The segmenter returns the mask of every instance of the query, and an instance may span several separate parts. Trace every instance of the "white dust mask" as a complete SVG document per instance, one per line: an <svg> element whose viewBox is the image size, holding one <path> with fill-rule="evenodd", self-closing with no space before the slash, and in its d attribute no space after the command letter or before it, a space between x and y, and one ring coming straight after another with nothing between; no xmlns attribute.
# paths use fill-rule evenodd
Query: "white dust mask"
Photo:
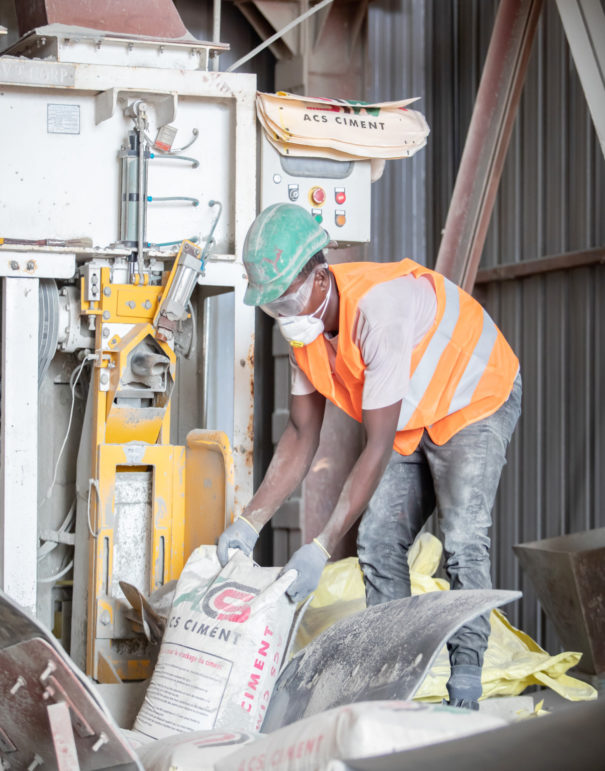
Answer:
<svg viewBox="0 0 605 771"><path fill-rule="evenodd" d="M332 288L332 281L330 275L329 287L324 299L315 311L311 315L289 316L282 316L276 319L281 332L286 341L293 347L302 347L309 344L315 340L324 330L323 316L326 310L330 299Z"/></svg>

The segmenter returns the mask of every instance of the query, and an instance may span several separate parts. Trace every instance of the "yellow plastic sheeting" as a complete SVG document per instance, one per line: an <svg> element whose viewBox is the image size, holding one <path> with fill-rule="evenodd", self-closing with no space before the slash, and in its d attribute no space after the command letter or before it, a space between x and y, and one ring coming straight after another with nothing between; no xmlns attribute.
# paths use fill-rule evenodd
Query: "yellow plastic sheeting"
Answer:
<svg viewBox="0 0 605 771"><path fill-rule="evenodd" d="M565 673L579 662L582 653L565 652L552 657L528 635L512 626L501 611L493 610L490 617L491 631L482 674L483 698L502 695L518 695L531 685L547 686L570 701L590 700L598 698L596 690L586 683ZM303 647L321 632L340 619L365 608L365 596L362 574L356 557L327 564L315 595L301 623L295 644L295 651ZM441 560L442 548L440 540L425 532L418 537L409 554L410 574L413 594L450 590L447 581L433 577ZM415 699L430 702L447 698L446 682L449 676L449 662L446 648L444 648L416 694Z"/></svg>

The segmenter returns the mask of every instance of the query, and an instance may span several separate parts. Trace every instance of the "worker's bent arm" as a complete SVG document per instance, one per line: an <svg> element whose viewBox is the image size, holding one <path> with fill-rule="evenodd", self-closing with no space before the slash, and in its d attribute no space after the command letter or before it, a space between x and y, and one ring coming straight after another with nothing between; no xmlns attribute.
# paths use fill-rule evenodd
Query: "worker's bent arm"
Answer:
<svg viewBox="0 0 605 771"><path fill-rule="evenodd" d="M350 473L346 481L333 512L318 539L328 552L332 553L338 542L364 511L381 478L391 456L401 405L401 400L394 404L383 408L363 411L363 422L366 432L366 445Z"/></svg>
<svg viewBox="0 0 605 771"><path fill-rule="evenodd" d="M258 530L268 521L282 504L298 487L306 475L318 446L320 433L325 407L325 397L316 391L310 394L301 396L292 396L289 417L285 430L279 441L268 469L258 490L242 513L251 524Z"/></svg>

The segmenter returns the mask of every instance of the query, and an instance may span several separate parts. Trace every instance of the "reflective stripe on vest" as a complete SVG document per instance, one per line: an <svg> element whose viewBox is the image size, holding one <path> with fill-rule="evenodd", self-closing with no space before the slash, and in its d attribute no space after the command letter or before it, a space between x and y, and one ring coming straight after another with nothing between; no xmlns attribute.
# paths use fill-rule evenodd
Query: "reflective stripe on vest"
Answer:
<svg viewBox="0 0 605 771"><path fill-rule="evenodd" d="M423 396L426 392L435 374L440 359L450 341L459 318L459 292L457 287L449 281L445 281L444 285L446 301L446 310L419 363L411 376L408 393L403 401L398 424L398 431L406 428Z"/></svg>
<svg viewBox="0 0 605 771"><path fill-rule="evenodd" d="M488 362L498 336L498 329L484 309L483 314L483 325L481 334L471 355L471 361L459 383L450 404L449 415L471 404L472 397L484 372L484 367L471 366L472 361Z"/></svg>

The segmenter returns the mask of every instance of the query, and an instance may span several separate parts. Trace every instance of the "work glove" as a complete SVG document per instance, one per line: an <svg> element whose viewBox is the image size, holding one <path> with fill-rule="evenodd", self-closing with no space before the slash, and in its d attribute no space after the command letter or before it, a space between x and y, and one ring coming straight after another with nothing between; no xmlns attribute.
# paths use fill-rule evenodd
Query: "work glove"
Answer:
<svg viewBox="0 0 605 771"><path fill-rule="evenodd" d="M285 592L293 602L298 602L304 599L317 588L323 570L330 555L316 540L299 548L280 572L280 576L290 570L295 570L298 575Z"/></svg>
<svg viewBox="0 0 605 771"><path fill-rule="evenodd" d="M228 548L234 548L240 549L246 556L250 556L258 539L259 534L254 526L244 517L240 516L222 533L218 540L217 547L217 556L222 567L229 561Z"/></svg>

